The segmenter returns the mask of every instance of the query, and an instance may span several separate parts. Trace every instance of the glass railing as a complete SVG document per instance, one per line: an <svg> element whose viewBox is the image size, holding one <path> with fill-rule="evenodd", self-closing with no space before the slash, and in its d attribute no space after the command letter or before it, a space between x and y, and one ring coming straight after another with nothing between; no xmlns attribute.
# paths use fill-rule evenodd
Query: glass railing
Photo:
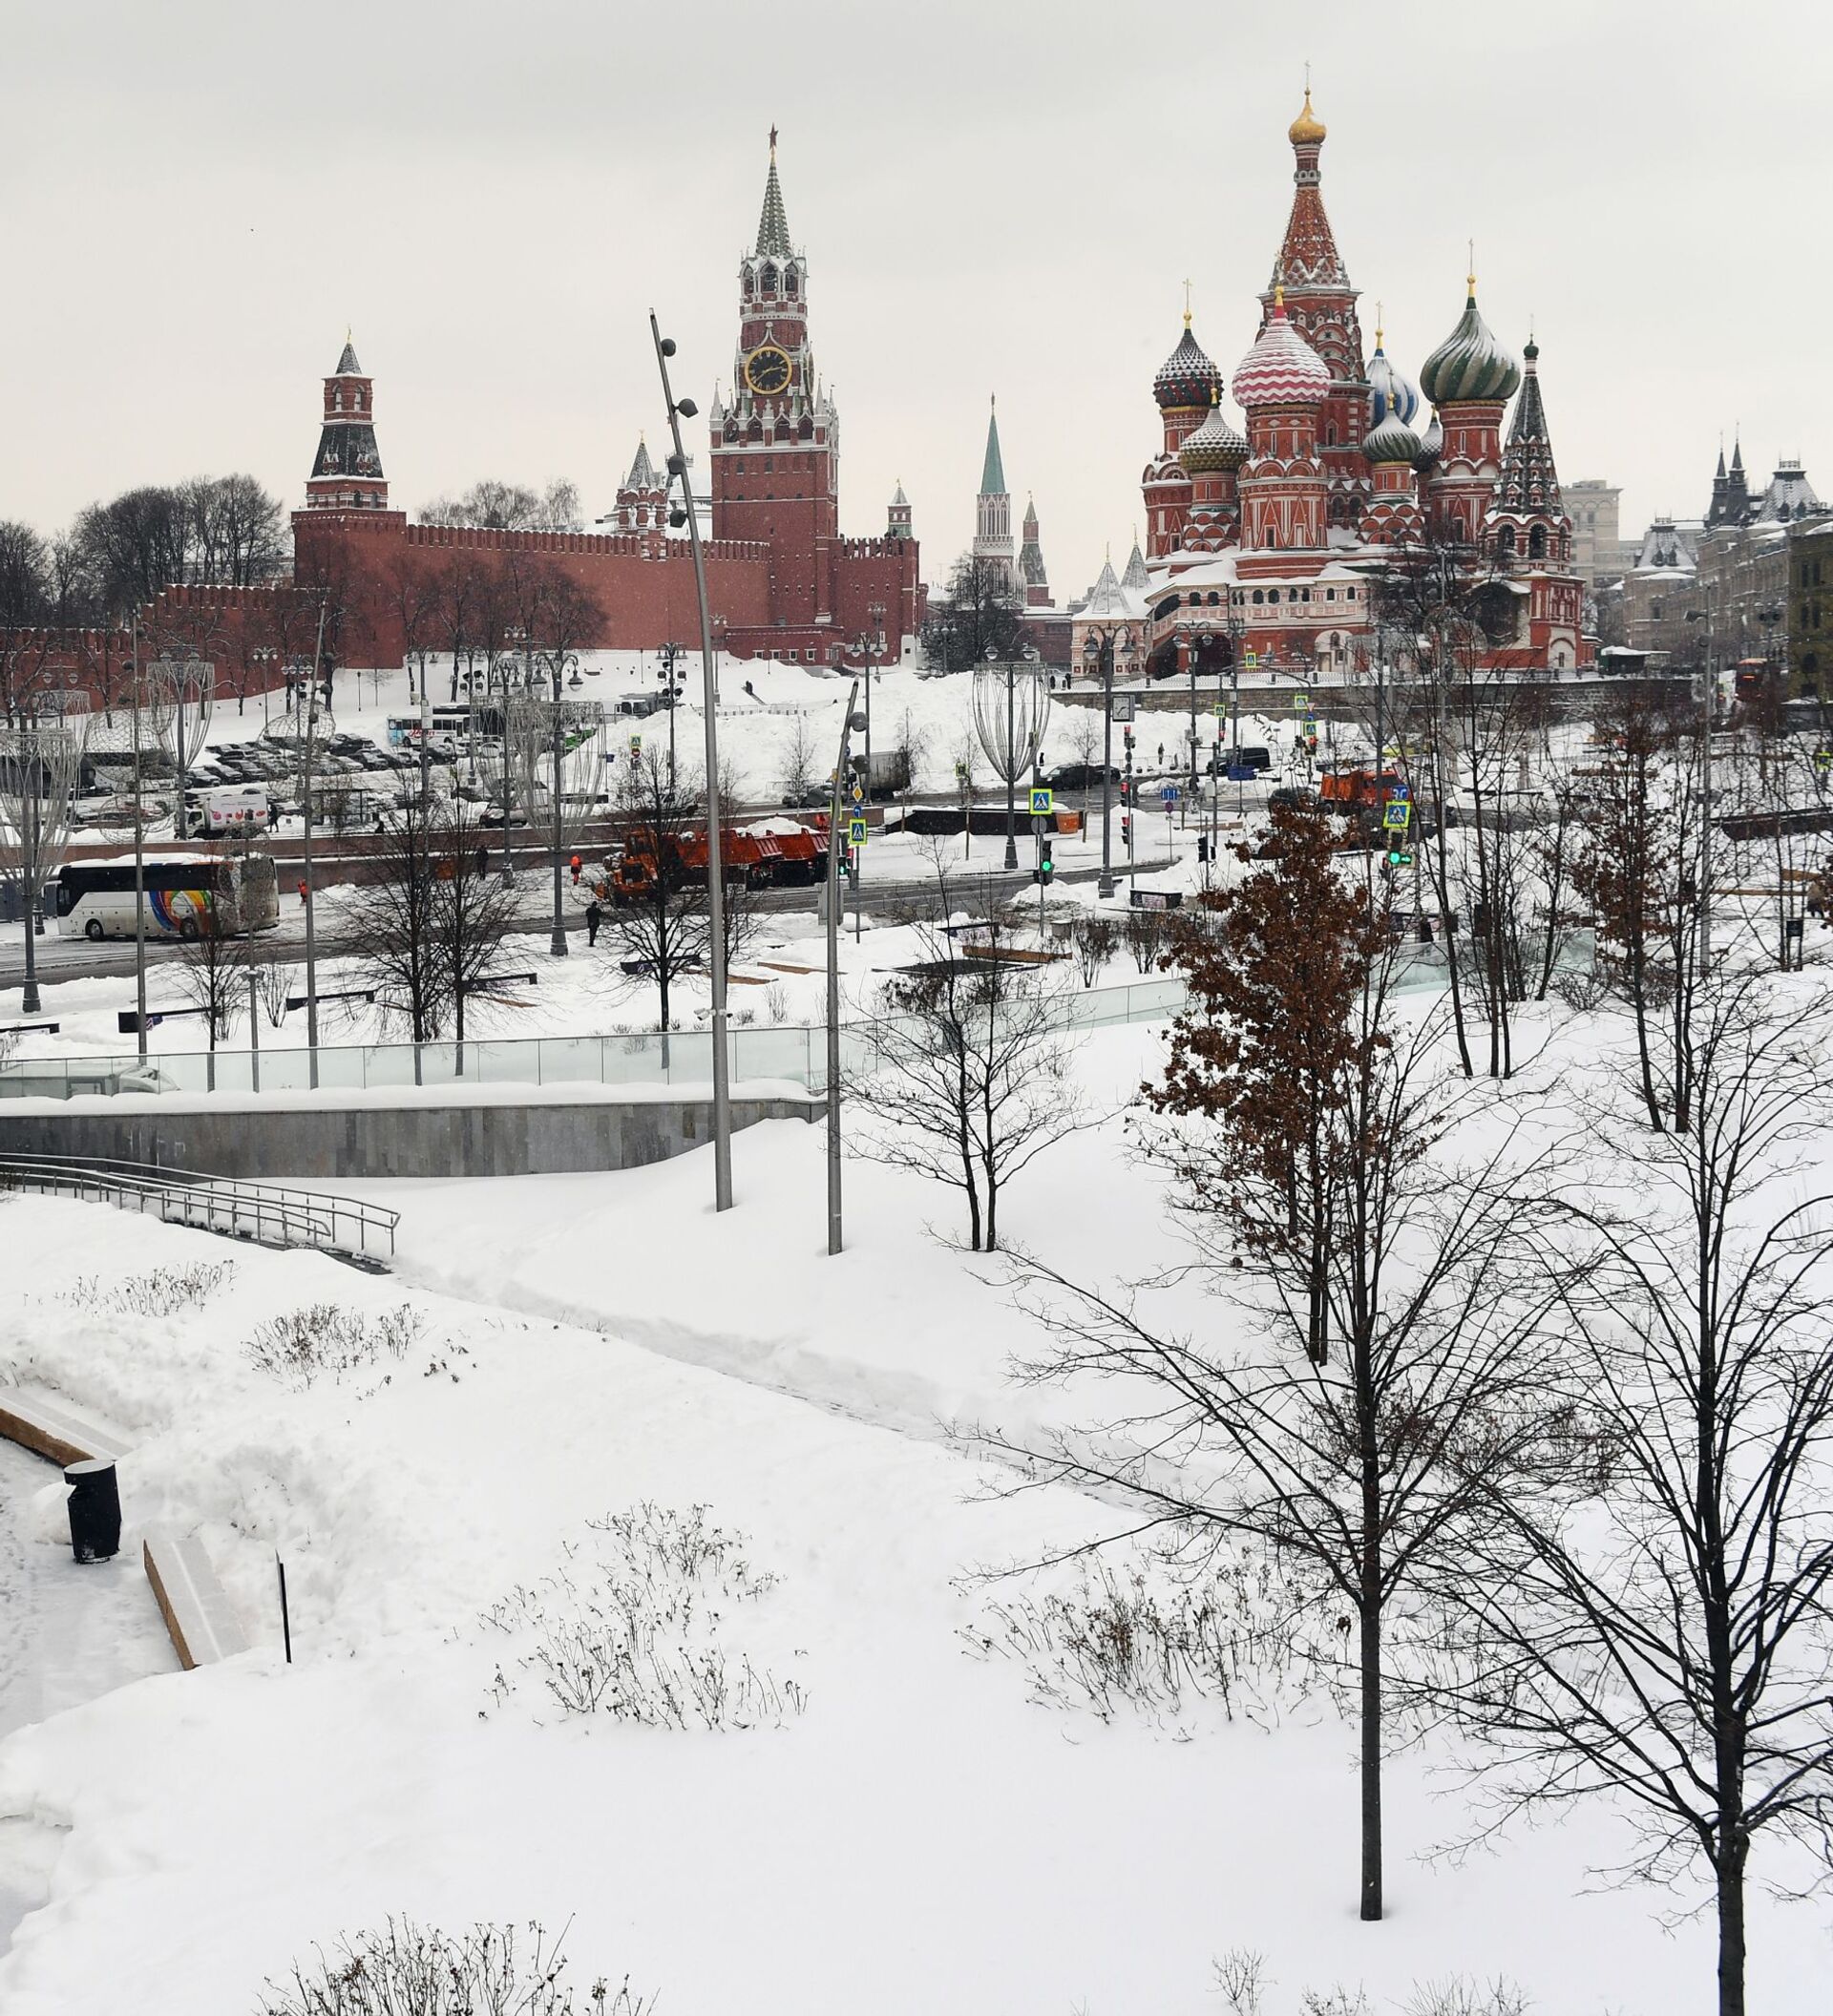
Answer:
<svg viewBox="0 0 1833 2016"><path fill-rule="evenodd" d="M404 1087L596 1084L706 1087L711 1082L711 1032L681 1031L326 1046L317 1049L317 1088L322 1092ZM0 1098L70 1098L96 1094L279 1094L311 1090L310 1053L303 1048L264 1050L256 1058L243 1048L191 1052L11 1060L0 1064ZM733 1083L793 1083L816 1091L825 1088L828 1058L823 1025L735 1025L729 1032L730 1073ZM1095 1028L1162 1018L1182 1007L1186 993L1181 978L1157 978L1127 986L1062 993L1056 1012L1064 1028ZM877 1059L870 1023L853 1021L842 1028L842 1071L845 1076L869 1073Z"/></svg>
<svg viewBox="0 0 1833 2016"><path fill-rule="evenodd" d="M679 1031L319 1046L316 1088L328 1092L411 1087L559 1086L584 1084L706 1088L711 1081L711 1032ZM0 1064L0 1099L131 1093L265 1095L311 1090L310 1052L299 1048L263 1051L257 1060L246 1049L156 1054L142 1060L132 1053L74 1058L14 1059ZM729 1030L730 1077L734 1084L790 1083L820 1092L827 1082L826 1033L822 1025L745 1025ZM1166 1019L1184 1008L1188 989L1175 975L1086 991L1068 983L1055 998L1054 1015L1061 1029L1093 1029ZM880 1063L872 1021L854 1019L842 1026L842 1078L870 1075ZM1398 985L1410 991L1444 985L1445 964L1442 948L1409 945ZM1562 955L1561 967L1590 965L1591 934L1579 934Z"/></svg>

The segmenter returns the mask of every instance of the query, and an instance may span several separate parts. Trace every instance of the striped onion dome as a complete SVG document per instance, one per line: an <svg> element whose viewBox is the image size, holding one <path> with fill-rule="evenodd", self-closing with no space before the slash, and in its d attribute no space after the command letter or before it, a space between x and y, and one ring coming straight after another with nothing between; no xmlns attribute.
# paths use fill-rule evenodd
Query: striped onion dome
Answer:
<svg viewBox="0 0 1833 2016"><path fill-rule="evenodd" d="M1175 350L1159 369L1152 384L1155 400L1162 410L1209 407L1222 390L1223 375L1195 341L1187 316L1182 337Z"/></svg>
<svg viewBox="0 0 1833 2016"><path fill-rule="evenodd" d="M1367 364L1367 378L1370 388L1369 416L1371 425L1379 425L1390 411L1396 412L1402 423L1412 423L1421 404L1419 391L1391 361L1381 345L1381 332L1378 330L1376 347Z"/></svg>
<svg viewBox="0 0 1833 2016"><path fill-rule="evenodd" d="M1458 402L1502 402L1512 396L1521 380L1516 357L1492 334L1477 308L1473 277L1463 316L1451 334L1426 359L1421 373L1422 389L1436 407Z"/></svg>
<svg viewBox="0 0 1833 2016"><path fill-rule="evenodd" d="M1247 440L1228 423L1218 402L1212 403L1207 419L1184 440L1178 451L1178 458L1186 472L1193 475L1240 469L1251 452Z"/></svg>
<svg viewBox="0 0 1833 2016"><path fill-rule="evenodd" d="M1443 426L1435 410L1428 424L1420 439L1420 451L1414 462L1415 469L1423 472L1438 461L1443 452Z"/></svg>
<svg viewBox="0 0 1833 2016"><path fill-rule="evenodd" d="M1290 323L1283 303L1283 287L1276 287L1270 316L1255 344L1237 368L1233 381L1235 401L1245 410L1281 406L1314 406L1321 403L1331 388L1331 374L1319 356Z"/></svg>
<svg viewBox="0 0 1833 2016"><path fill-rule="evenodd" d="M1391 409L1365 435L1362 444L1362 452L1371 465L1386 463L1416 463L1422 452L1422 445L1420 437L1404 421L1397 409Z"/></svg>

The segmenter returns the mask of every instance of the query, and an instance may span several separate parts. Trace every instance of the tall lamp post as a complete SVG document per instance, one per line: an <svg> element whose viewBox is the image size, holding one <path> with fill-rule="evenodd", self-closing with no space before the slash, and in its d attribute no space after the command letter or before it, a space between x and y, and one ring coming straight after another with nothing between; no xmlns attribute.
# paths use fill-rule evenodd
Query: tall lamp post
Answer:
<svg viewBox="0 0 1833 2016"><path fill-rule="evenodd" d="M862 780L867 821L873 794L871 722L872 694L874 680L874 643L870 633L862 633L848 648L847 655L856 667L855 694L861 681L864 688L864 707L861 715L864 757ZM853 894L855 943L860 939L862 928L863 850L853 850Z"/></svg>
<svg viewBox="0 0 1833 2016"><path fill-rule="evenodd" d="M1131 634L1123 626L1117 630L1102 629L1098 638L1091 634L1085 643L1085 659L1092 670L1098 668L1103 681L1104 704L1104 728L1102 780L1102 865L1097 895L1103 899L1111 898L1116 889L1111 865L1111 788L1112 779L1111 742L1113 720L1113 685L1116 650L1131 651Z"/></svg>
<svg viewBox="0 0 1833 2016"><path fill-rule="evenodd" d="M827 1025L826 1029L828 1250L831 1256L842 1251L841 1096L838 959L838 869L845 787L851 769L850 747L852 734L865 730L865 716L853 710L859 688L855 678L845 713L834 771L830 809L827 900Z"/></svg>
<svg viewBox="0 0 1833 2016"><path fill-rule="evenodd" d="M986 662L975 672L972 704L976 736L993 769L1005 783L1007 791L1005 870L1017 870L1016 825L1016 778L1030 768L1041 748L1050 706L1050 694L1043 677L1040 655L1027 646L1023 665L1007 659L1001 674L995 647L987 647ZM1021 672L1023 676L1022 692L1018 684Z"/></svg>
<svg viewBox="0 0 1833 2016"><path fill-rule="evenodd" d="M720 797L716 716L718 700L711 622L703 550L680 420L696 416L699 409L690 398L674 399L666 361L677 352L674 339L662 337L654 311L648 316L673 445L666 465L668 476L680 483L681 504L670 508L670 525L685 524L688 532L700 620L703 663L707 835L708 914L712 994L711 1016L716 1210L731 1208L729 1060L727 1048L727 991Z"/></svg>
<svg viewBox="0 0 1833 2016"><path fill-rule="evenodd" d="M1703 624L1704 666L1701 686L1701 818L1698 884L1698 957L1702 974L1709 969L1711 956L1711 867L1713 807L1713 737L1716 719L1716 691L1715 640L1709 593L1705 609L1686 611L1685 622Z"/></svg>

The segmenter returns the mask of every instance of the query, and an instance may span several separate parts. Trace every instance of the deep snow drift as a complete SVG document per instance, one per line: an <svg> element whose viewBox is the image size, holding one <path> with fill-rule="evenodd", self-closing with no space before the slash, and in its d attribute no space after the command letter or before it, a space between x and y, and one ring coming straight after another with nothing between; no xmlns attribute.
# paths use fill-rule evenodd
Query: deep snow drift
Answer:
<svg viewBox="0 0 1833 2016"><path fill-rule="evenodd" d="M628 1175L377 1187L405 1212L399 1274L371 1281L317 1255L270 1255L65 1201L0 1198L0 1241L35 1261L0 1306L0 1375L53 1388L142 1439L122 1469L129 1522L163 1517L199 1529L259 1649L219 1670L147 1679L17 1733L0 1749L0 1814L32 1821L50 1893L0 1962L0 2003L11 2016L239 2011L314 1942L396 1911L453 1926L483 1918L571 1922L575 1973L624 1976L681 2016L984 2009L1099 2016L1211 2016L1213 1959L1238 1945L1268 1954L1279 2015L1305 1986L1363 1984L1382 2010L1425 1977L1508 1975L1559 2016L1672 2016L1710 2006L1710 1925L1661 1922L1676 1898L1587 1879L1625 1848L1607 1817L1508 1836L1495 1853L1424 1866L1421 1855L1458 1832L1464 1809L1438 1754L1399 1756L1389 1777L1390 1919L1356 1922L1354 1734L1328 1697L1268 1683L1231 1718L1208 1702L1157 1721L1034 1706L1019 1664L973 1656L965 1640L1015 1588L973 1577L1116 1528L1115 1509L1063 1490L1001 1496L1014 1479L950 1445L945 1420L1026 1418L1002 1368L1032 1338L989 1264L954 1249L953 1201L905 1175L850 1159L845 1257L824 1255L820 1130L784 1122L736 1140L737 1210L715 1219L706 1155ZM512 1591L586 1587L602 1518L648 1505L743 1536L744 1560L770 1586L717 1602L719 1640L777 1685L777 1704L716 1732L567 1715L526 1665L506 1700L494 1676L520 1650L488 1616ZM1109 1125L1066 1141L1009 1192L1008 1234L1085 1275L1137 1276L1173 1256L1161 1196ZM1754 1899L1752 2006L1796 2016L1824 2005L1826 1911ZM321 1303L348 1312L348 1369L304 1383L276 1354L276 1321ZM1154 1063L1156 1037L1130 1029L1090 1037L1078 1054L1088 1099L1115 1105ZM137 1282L190 1276L198 1298L148 1315ZM297 1664L282 1665L274 1552L287 1562ZM1189 1289L1166 1292L1167 1319L1225 1320ZM58 1492L36 1502L41 1544L59 1542Z"/></svg>

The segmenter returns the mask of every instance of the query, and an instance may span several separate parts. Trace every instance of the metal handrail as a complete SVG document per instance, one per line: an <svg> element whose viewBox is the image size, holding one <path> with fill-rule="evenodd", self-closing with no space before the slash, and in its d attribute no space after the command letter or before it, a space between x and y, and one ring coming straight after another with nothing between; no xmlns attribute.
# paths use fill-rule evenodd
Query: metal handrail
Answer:
<svg viewBox="0 0 1833 2016"><path fill-rule="evenodd" d="M178 1216L184 1224L235 1232L251 1221L257 1239L275 1235L282 1244L348 1250L349 1239L343 1227L353 1227L356 1248L367 1254L369 1235L387 1235L389 1253L393 1256L398 1211L334 1193L303 1190L206 1174L185 1175L163 1167L101 1158L56 1155L27 1155L0 1152L0 1187L95 1193L121 1208L136 1202L142 1214L153 1202L163 1221Z"/></svg>

